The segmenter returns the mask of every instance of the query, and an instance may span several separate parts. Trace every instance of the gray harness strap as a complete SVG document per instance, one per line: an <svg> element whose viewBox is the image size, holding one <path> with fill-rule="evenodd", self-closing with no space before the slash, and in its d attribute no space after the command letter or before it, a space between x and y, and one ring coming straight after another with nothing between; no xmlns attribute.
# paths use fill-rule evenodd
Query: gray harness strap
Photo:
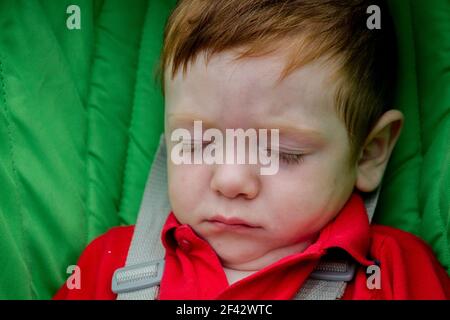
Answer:
<svg viewBox="0 0 450 320"><path fill-rule="evenodd" d="M326 257L321 260L316 268L300 289L294 298L294 300L333 300L340 299L344 294L347 282L351 281L354 276L356 268L354 263L348 260L327 260Z"/></svg>
<svg viewBox="0 0 450 320"><path fill-rule="evenodd" d="M162 134L159 146L146 185L137 221L125 267L115 270L112 281L112 291L118 294L117 300L152 300L157 298L159 286L164 268L164 249L161 243L160 234L168 214L171 209L168 199L167 186L166 148ZM341 298L345 291L346 283L352 280L355 272L355 264L350 261L322 259L318 265L297 294L294 299L299 300L333 300ZM379 189L364 199L370 221L373 216L379 193Z"/></svg>
<svg viewBox="0 0 450 320"><path fill-rule="evenodd" d="M159 285L164 267L164 259L165 251L161 243L160 237L160 233L170 210L170 206L168 198L167 183L166 150L164 140L164 136L162 135L160 141L159 147L154 159L146 185L138 217L126 262L126 267L116 270L113 276L112 287L112 291L118 294L117 300L151 300L157 297Z"/></svg>

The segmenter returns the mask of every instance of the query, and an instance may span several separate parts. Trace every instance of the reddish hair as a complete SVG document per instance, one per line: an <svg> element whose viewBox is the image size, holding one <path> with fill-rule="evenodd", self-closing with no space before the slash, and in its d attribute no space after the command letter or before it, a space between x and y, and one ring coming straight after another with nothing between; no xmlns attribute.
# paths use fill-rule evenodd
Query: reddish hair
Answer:
<svg viewBox="0 0 450 320"><path fill-rule="evenodd" d="M386 7L381 1L351 0L231 0L222 1L203 0L181 0L169 19L165 32L165 38L161 62L162 76L169 65L171 78L182 68L184 74L189 64L193 62L200 53L205 53L208 60L211 55L232 49L244 48L237 58L241 58L266 55L280 47L280 41L290 40L286 66L282 73L281 78L304 65L320 58L324 58L338 62L337 74L339 79L335 94L336 109L347 128L354 150L358 151L370 130L387 107L391 105L396 57L394 34ZM373 4L377 4L381 8L382 26L380 30L369 30L366 24L369 17L366 9Z"/></svg>

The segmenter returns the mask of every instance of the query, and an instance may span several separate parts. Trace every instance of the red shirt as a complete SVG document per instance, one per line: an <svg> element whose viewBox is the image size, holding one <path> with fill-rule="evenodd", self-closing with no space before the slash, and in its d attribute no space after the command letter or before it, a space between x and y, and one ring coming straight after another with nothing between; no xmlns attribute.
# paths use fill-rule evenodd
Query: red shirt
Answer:
<svg viewBox="0 0 450 320"><path fill-rule="evenodd" d="M180 225L172 212L169 216L162 231L162 243L166 249L165 268L160 288L159 299L291 299L297 292L328 248L342 248L359 263L354 279L347 286L343 299L450 299L450 279L433 254L428 245L413 235L390 227L369 225L363 202L359 195L354 194L341 211L339 215L322 230L316 242L300 253L291 255L235 283L230 286L217 256L208 243L196 235L188 225ZM81 288L69 290L64 284L55 296L54 299L115 299L116 295L111 290L111 279L115 270L124 266L134 228L130 226L114 228L91 243L81 255L78 264L81 270ZM371 289L367 287L366 267L373 264L375 260L380 267L381 273L381 289Z"/></svg>

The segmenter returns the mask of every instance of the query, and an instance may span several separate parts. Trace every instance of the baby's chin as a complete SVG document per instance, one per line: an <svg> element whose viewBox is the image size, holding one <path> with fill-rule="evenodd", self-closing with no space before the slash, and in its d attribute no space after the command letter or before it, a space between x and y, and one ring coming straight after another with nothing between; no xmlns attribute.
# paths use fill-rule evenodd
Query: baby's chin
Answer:
<svg viewBox="0 0 450 320"><path fill-rule="evenodd" d="M231 240L227 239L225 240L220 237L208 237L204 240L208 242L217 255L223 266L230 269L245 271L255 271L265 267L259 261L263 261L264 256L267 251L262 248L260 244L255 244L254 242L246 241L242 239Z"/></svg>
<svg viewBox="0 0 450 320"><path fill-rule="evenodd" d="M286 257L303 252L307 247L313 243L315 238L308 238L307 240L298 242L277 242L276 240L262 237L246 237L242 235L234 234L208 236L204 237L215 252L220 260L223 266L229 269L244 271L256 271L264 268Z"/></svg>

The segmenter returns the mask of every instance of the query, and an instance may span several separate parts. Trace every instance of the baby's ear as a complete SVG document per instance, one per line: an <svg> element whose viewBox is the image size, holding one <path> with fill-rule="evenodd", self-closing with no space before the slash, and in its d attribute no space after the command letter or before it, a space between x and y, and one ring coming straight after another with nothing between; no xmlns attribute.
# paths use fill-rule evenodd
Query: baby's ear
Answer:
<svg viewBox="0 0 450 320"><path fill-rule="evenodd" d="M382 177L393 149L399 137L403 123L404 118L402 113L397 110L389 110L381 116L369 134L364 143L358 163L356 186L361 192L370 192L375 190L381 182Z"/></svg>

